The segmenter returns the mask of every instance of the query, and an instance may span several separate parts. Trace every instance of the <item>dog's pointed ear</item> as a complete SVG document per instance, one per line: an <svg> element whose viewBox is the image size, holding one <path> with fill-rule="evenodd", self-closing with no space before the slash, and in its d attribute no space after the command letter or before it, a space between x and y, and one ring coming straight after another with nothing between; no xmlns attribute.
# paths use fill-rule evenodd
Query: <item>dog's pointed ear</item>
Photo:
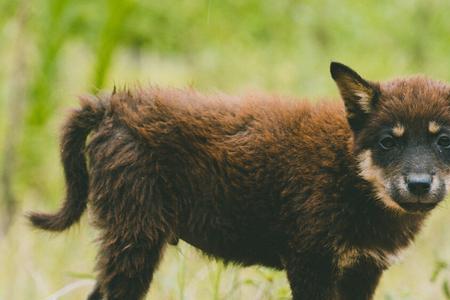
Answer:
<svg viewBox="0 0 450 300"><path fill-rule="evenodd" d="M340 63L332 62L330 66L331 77L334 79L339 89L341 95L344 101L347 113L347 119L353 131L358 132L363 126L368 116L375 107L378 100L379 92L379 87L375 84L369 82L363 79L360 75L350 68Z"/></svg>

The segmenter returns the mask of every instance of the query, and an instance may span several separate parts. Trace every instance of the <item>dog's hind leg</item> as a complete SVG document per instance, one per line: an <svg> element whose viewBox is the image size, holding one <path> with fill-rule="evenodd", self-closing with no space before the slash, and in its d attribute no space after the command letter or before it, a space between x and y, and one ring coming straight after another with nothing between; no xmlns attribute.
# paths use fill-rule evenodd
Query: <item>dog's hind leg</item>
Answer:
<svg viewBox="0 0 450 300"><path fill-rule="evenodd" d="M170 235L166 226L162 225L162 219L143 208L139 210L122 211L122 215L117 216L117 223L113 223L111 218L110 225L106 228L102 228L102 233L99 240L100 244L97 266L98 273L97 280L97 286L88 299L93 300L117 300L121 299L134 300L143 299L148 289L155 270L162 255L162 253ZM153 217L155 222L148 222Z"/></svg>
<svg viewBox="0 0 450 300"><path fill-rule="evenodd" d="M96 284L94 289L90 294L87 299L88 300L102 300L102 294L100 290L100 286L97 284Z"/></svg>
<svg viewBox="0 0 450 300"><path fill-rule="evenodd" d="M160 258L166 240L162 236L152 241L144 240L136 240L132 241L120 240L111 241L111 236L103 238L98 260L98 266L99 272L97 286L93 293L89 296L88 300L101 299L114 300L125 299L134 300L141 299L145 296Z"/></svg>
<svg viewBox="0 0 450 300"><path fill-rule="evenodd" d="M97 266L98 273L97 280L97 287L88 299L117 300L136 300L144 298L149 286L165 245L174 232L174 225L173 199L166 193L167 185L162 176L158 175L157 164L144 160L142 155L140 159L134 159L133 165L117 168L102 169L100 165L93 165L91 185L92 212L96 226L101 230L100 243Z"/></svg>

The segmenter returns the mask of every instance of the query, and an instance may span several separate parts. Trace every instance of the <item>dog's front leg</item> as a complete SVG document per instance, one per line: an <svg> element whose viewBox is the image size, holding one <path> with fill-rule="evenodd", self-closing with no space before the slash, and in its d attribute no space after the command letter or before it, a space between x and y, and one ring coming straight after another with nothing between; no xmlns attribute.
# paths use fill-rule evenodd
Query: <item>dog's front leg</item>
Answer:
<svg viewBox="0 0 450 300"><path fill-rule="evenodd" d="M287 261L286 269L288 278L291 288L293 300L325 300L336 299L336 290L335 285L337 276L336 269L333 265L331 256L323 253L314 252L314 253L292 255Z"/></svg>
<svg viewBox="0 0 450 300"><path fill-rule="evenodd" d="M369 300L373 298L373 295L382 273L382 268L372 259L368 257L361 257L350 266L345 267L341 272L342 274L339 280L337 288L341 300L353 299L358 300Z"/></svg>

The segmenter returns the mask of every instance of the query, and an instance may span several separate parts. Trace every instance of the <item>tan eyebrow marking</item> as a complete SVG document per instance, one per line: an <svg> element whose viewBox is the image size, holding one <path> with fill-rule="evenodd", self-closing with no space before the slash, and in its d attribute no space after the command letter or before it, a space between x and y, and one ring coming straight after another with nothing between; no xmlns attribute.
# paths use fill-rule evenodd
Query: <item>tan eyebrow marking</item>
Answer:
<svg viewBox="0 0 450 300"><path fill-rule="evenodd" d="M404 134L405 130L404 126L402 124L398 123L393 127L392 131L394 136L399 137L400 137Z"/></svg>
<svg viewBox="0 0 450 300"><path fill-rule="evenodd" d="M438 123L434 121L430 121L428 127L429 132L433 134L437 133L440 129L441 127Z"/></svg>

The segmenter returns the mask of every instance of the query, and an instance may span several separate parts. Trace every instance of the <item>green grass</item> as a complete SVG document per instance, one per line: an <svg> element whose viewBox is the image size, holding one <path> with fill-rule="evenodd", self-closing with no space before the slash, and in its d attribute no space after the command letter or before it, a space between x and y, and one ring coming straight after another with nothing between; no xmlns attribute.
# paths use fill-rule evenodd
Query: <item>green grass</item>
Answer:
<svg viewBox="0 0 450 300"><path fill-rule="evenodd" d="M354 0L337 1L182 0L178 1L110 0L66 0L16 1L0 0L0 160L0 169L4 166L4 152L11 140L17 140L14 164L10 174L13 191L18 201L18 210L8 235L0 240L0 300L43 299L60 292L71 290L60 299L81 299L91 290L96 249L95 241L96 233L88 224L88 216L84 217L80 225L61 235L51 235L29 229L22 216L25 211L33 209L55 210L65 190L58 155L58 129L67 110L77 105L76 96L101 89L111 89L113 85L153 84L181 87L192 86L209 93L220 90L235 94L252 89L316 99L320 97L337 97L338 93L328 73L329 61L337 60L348 64L370 79L383 79L419 72L450 82L450 19L448 15L450 2L443 0L358 1ZM169 247L157 273L150 292L151 299L289 299L290 293L284 273L258 267L240 268L209 260L182 242L178 247ZM449 299L450 257L449 204L444 204L430 219L403 262L393 267L384 275L376 296L376 300L399 299L417 300ZM13 112L12 103L18 99L24 108L23 113ZM4 199L0 199L0 213L4 210Z"/></svg>

